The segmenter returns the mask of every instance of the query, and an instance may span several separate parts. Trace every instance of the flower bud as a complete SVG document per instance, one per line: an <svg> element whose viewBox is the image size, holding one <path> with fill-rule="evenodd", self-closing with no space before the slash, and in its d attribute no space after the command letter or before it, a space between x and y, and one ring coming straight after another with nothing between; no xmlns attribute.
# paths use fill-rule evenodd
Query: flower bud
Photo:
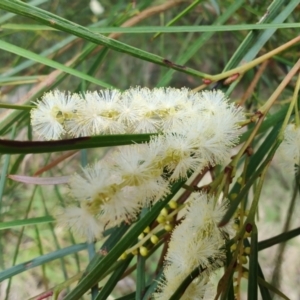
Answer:
<svg viewBox="0 0 300 300"><path fill-rule="evenodd" d="M147 256L148 252L148 249L145 247L143 246L139 248L139 251L140 255L144 257Z"/></svg>

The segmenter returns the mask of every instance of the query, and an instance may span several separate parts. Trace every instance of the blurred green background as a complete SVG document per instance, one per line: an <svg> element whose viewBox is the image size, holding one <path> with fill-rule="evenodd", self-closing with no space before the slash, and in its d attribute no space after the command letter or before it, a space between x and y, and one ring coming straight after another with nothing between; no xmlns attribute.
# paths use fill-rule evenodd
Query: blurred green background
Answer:
<svg viewBox="0 0 300 300"><path fill-rule="evenodd" d="M201 78L142 60L127 54L98 46L66 33L54 30L46 30L38 23L24 16L17 16L0 9L0 29L1 41L35 53L78 71L111 86L123 90L133 86L146 86L151 88L158 86L187 87L194 88L202 84ZM164 26L193 4L191 8L175 22L176 26L257 24L262 19L272 1L234 1L228 0L194 1L92 1L41 0L27 2L80 25L99 30L104 27L117 27L130 20L143 16L134 26ZM219 32L187 32L165 33L155 38L153 33L123 33L118 38L121 42L160 56L175 63L209 74L220 74L249 32L245 30ZM0 102L7 104L30 105L46 91L56 88L73 92L102 89L101 85L55 70L55 64L37 63L23 55L0 49ZM17 227L1 231L0 269L4 270L32 259L84 241L50 223L23 227ZM0 299L26 299L42 292L77 274L79 270L84 270L89 260L88 252L83 244L82 251L56 259L26 271L26 265L22 266L11 281L7 280L0 283ZM52 215L58 207L67 202L66 187L37 187L21 184L8 180L4 189L5 177L2 173L1 222ZM259 240L273 236L282 230L292 192L292 179L283 174L275 161L269 174L263 196L265 200L259 209ZM246 108L253 111L266 100L282 80L300 54L299 43L270 60L245 103ZM9 174L32 175L48 164L61 158L61 153L46 154L1 156L1 169ZM300 299L299 281L300 275L298 248L300 241L298 237L289 242L284 252L282 268L282 290L293 299ZM36 139L30 128L28 110L19 111L2 108L0 112L0 133L2 137L20 140ZM92 149L83 154L76 153L45 171L44 176L61 176L71 174L79 170L81 164L93 162L105 153L105 149ZM299 28L276 29L269 39L258 48L258 55L264 54L296 37L299 33ZM210 86L224 89L235 102L240 100L260 68L255 67L244 75L242 79L231 89L219 82ZM277 12L286 14L285 23L295 23L300 21L300 10L299 1L273 1L281 5ZM272 247L260 253L260 262L268 281L272 280L277 247ZM135 272L121 281L112 295L118 297L135 290ZM293 90L293 85L289 85L278 101L278 108L288 100ZM155 266L155 256L148 261L147 269L153 270ZM298 225L295 217L289 227ZM287 6L293 4L293 8L287 13ZM263 32L258 30L252 33L258 36ZM294 215L298 216L299 208L295 208Z"/></svg>

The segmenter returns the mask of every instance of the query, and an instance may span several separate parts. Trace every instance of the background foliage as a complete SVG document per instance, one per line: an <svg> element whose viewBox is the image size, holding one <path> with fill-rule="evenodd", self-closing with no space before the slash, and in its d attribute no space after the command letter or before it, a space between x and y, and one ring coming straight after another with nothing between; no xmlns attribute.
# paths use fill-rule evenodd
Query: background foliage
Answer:
<svg viewBox="0 0 300 300"><path fill-rule="evenodd" d="M269 102L272 106L256 131L255 122L246 126L240 143L249 140L254 155L238 160L239 167L230 187L221 191L233 201L226 218L230 218L241 201L251 203L255 194L260 199L257 225L259 234L257 248L260 255L250 257L250 270L257 268L259 276L284 293L292 299L299 299L296 279L299 274L297 253L299 228L292 214L299 211L295 201L299 185L292 186L292 179L274 162L268 170L261 195L256 189L260 184L259 177L266 167L275 150L273 146L280 138L279 133L295 88L295 78L287 76L299 59L299 38L276 53L272 51L299 36L300 1L257 1L253 0L197 1L101 1L104 11L98 15L93 12L86 1L58 1L36 0L24 2L13 0L0 0L0 48L1 58L0 71L1 98L0 133L2 138L27 141L36 140L31 131L29 113L32 103L46 91L57 88L74 92L112 87L122 90L138 85L152 88L162 86L221 89L235 102L242 105L252 114ZM133 226L125 239L121 239L128 229L127 225L108 233L108 240L91 245L56 227L52 216L57 207L66 201L66 190L64 186L42 187L21 184L7 179L7 174L57 176L70 174L104 154L108 146L121 145L136 141L148 141L149 135L135 137L96 137L79 144L30 144L24 149L18 144L1 143L0 220L0 268L0 299L36 298L42 299L54 292L53 297L67 295L64 299L78 299L87 292L86 299L106 299L110 295L120 299L146 299L155 288L154 276L159 276L161 248L145 260L140 257L120 263L115 262L126 248L130 247L145 227L153 221L169 199L160 202ZM270 299L270 286L260 283L257 277L247 280L241 296L256 299L252 292L259 283L262 299ZM209 171L215 178L224 173L222 167ZM249 65L255 58L270 54L258 64ZM142 264L146 264L146 277L141 281L140 273ZM233 295L223 287L223 298L233 299ZM225 79L236 73L241 75L229 84ZM179 182L173 186L174 193L180 189L183 183ZM223 73L239 66L243 69L230 73ZM238 176L244 179L242 185L235 181ZM87 267L87 275L77 284ZM150 289L144 294L140 291L145 286ZM106 276L109 272L113 274L108 282ZM267 248L280 242L280 247ZM265 240L273 236L279 236L274 240ZM286 247L284 241L293 238ZM99 295L96 282L102 289ZM273 91L278 91L273 100Z"/></svg>

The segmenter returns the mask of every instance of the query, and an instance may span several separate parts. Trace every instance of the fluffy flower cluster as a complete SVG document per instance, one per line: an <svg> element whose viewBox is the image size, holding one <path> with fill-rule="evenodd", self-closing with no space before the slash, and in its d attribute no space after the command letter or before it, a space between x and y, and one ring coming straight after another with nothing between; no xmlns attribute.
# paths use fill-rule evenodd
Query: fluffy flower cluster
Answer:
<svg viewBox="0 0 300 300"><path fill-rule="evenodd" d="M295 171L297 166L298 168L300 164L300 127L298 127L294 124L289 124L286 128L286 129L284 133L284 139L277 151L277 157L279 158L284 170L292 175Z"/></svg>
<svg viewBox="0 0 300 300"><path fill-rule="evenodd" d="M33 127L36 132L47 139L56 139L67 133L73 137L102 134L143 133L151 132L160 134L153 137L148 144L135 145L116 148L103 160L84 169L82 174L72 176L70 182L70 194L78 205L66 209L59 219L61 223L85 236L90 241L99 236L103 229L135 218L142 207L150 205L168 194L170 182L186 177L188 171L198 171L209 165L223 164L230 156L230 149L237 143L239 135L239 123L244 118L242 110L229 102L221 91L206 91L199 93L193 93L187 89L159 88L151 90L147 88L131 88L123 93L113 90L86 93L84 99L76 94L67 94L57 91L45 94L41 101L37 102L37 106L31 113Z"/></svg>
<svg viewBox="0 0 300 300"><path fill-rule="evenodd" d="M86 237L90 242L95 238L99 237L104 227L108 228L119 224L123 221L128 222L134 220L142 207L147 206L163 197L169 192L168 182L163 176L163 170L157 169L155 162L157 159L147 144L141 145L126 146L114 149L105 159L93 165L83 169L83 174L76 174L72 176L69 183L71 197L80 203L80 208L76 208L76 212L80 215L80 210L85 218L94 220L93 226L89 226L88 221L82 222L82 218L74 214L74 208L67 208L59 218L59 222Z"/></svg>
<svg viewBox="0 0 300 300"><path fill-rule="evenodd" d="M210 136L214 135L213 143L225 141L230 146L235 142L236 136L237 123L243 118L241 110L230 104L224 94L220 91L207 91L200 93L194 93L187 89L163 88L150 89L149 88L131 88L123 93L116 90L106 90L98 92L86 92L84 97L78 94L68 94L58 91L45 93L41 100L35 103L37 107L31 110L31 121L34 131L40 136L48 140L60 139L65 133L75 137L106 134L139 133L174 132L180 131L182 127L187 128L197 120L197 126L213 127L206 135ZM189 127L195 131L199 128ZM184 126L183 123L190 123Z"/></svg>
<svg viewBox="0 0 300 300"><path fill-rule="evenodd" d="M214 294L211 292L216 290L210 281L210 275L213 270L221 266L224 258L224 253L221 249L224 245L223 233L219 229L217 225L225 213L226 208L225 204L214 207L215 200L205 194L194 194L189 200L186 208L183 214L183 221L173 231L166 257L166 264L164 270L164 280L159 283L159 292L154 295L154 299L159 300L170 299L174 292L186 278L196 267L200 268L201 272L199 277L192 281L182 297L182 299L213 299Z"/></svg>

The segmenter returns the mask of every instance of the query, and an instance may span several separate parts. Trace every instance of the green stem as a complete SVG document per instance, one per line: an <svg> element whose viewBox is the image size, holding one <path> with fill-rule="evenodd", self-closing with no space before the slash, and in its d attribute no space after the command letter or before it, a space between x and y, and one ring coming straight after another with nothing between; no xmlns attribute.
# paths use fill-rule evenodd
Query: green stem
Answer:
<svg viewBox="0 0 300 300"><path fill-rule="evenodd" d="M168 27L172 25L178 21L181 18L185 15L190 11L202 1L204 0L197 0L195 1L185 9L182 11L174 18L166 24L166 27ZM155 34L152 39L153 40L162 34L162 32L159 32Z"/></svg>
<svg viewBox="0 0 300 300"><path fill-rule="evenodd" d="M294 92L293 96L293 100L292 100L295 104L295 122L297 127L299 127L300 123L299 118L299 114L298 101L298 97L300 86L300 74L299 72L298 76Z"/></svg>
<svg viewBox="0 0 300 300"><path fill-rule="evenodd" d="M97 33L93 32L89 29L78 24L36 7L31 6L23 2L16 0L1 0L0 4L0 8L4 10L28 17L41 23L84 39L93 43L107 47L119 52L126 53L134 57L176 70L188 74L199 77L205 78L209 75L184 66L178 65L162 57L139 49Z"/></svg>
<svg viewBox="0 0 300 300"><path fill-rule="evenodd" d="M4 103L0 103L0 108L8 109L23 110L30 110L36 106L26 105L19 105Z"/></svg>
<svg viewBox="0 0 300 300"><path fill-rule="evenodd" d="M282 91L290 81L292 78L298 71L300 67L300 58L284 79L276 89L274 92L265 104L260 108L259 112L260 113L256 115L259 119L255 127L251 133L251 134L238 153L233 160L231 164L232 167L236 167L237 164L239 160L253 140L257 133L266 115L278 97L282 92ZM293 106L290 106L289 110L287 114L291 114ZM283 124L287 124L288 121L286 117L285 119L285 123Z"/></svg>
<svg viewBox="0 0 300 300"><path fill-rule="evenodd" d="M300 36L299 36L279 47L257 58L250 62L238 67L218 75L209 75L204 78L212 81L213 82L214 81L218 81L234 75L238 75L242 74L263 62L267 60L281 52L287 49L293 45L299 42L300 42Z"/></svg>

